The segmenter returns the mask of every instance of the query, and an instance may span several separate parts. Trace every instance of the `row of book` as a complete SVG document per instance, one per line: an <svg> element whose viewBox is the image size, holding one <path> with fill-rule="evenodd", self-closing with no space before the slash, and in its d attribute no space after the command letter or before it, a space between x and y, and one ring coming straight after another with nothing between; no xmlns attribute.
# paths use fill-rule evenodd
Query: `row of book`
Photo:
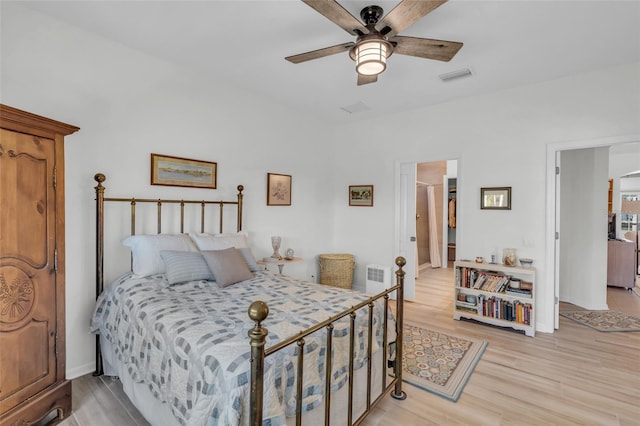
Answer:
<svg viewBox="0 0 640 426"><path fill-rule="evenodd" d="M530 325L532 306L528 303L523 303L517 300L513 301L510 301L494 297L485 298L481 295L478 299L478 308L480 313L485 316L523 324Z"/></svg>
<svg viewBox="0 0 640 426"><path fill-rule="evenodd" d="M492 273L486 272L478 272L475 280L473 284L472 288L485 291L494 292L503 292L507 287L511 278L510 276L506 275Z"/></svg>
<svg viewBox="0 0 640 426"><path fill-rule="evenodd" d="M499 292L504 291L507 287L510 280L510 276L493 272L481 271L470 268L456 268L456 282L459 287L477 289L486 291Z"/></svg>
<svg viewBox="0 0 640 426"><path fill-rule="evenodd" d="M456 310L465 311L488 317L514 322L527 325L531 324L532 305L529 303L524 303L518 300L512 301L502 299L498 297L485 297L481 295L477 297L477 303L475 304L464 302L456 301Z"/></svg>
<svg viewBox="0 0 640 426"><path fill-rule="evenodd" d="M456 268L456 283L458 287L469 288L497 293L502 293L514 296L532 298L532 289L514 288L510 287L511 276L494 272L482 271L470 268Z"/></svg>

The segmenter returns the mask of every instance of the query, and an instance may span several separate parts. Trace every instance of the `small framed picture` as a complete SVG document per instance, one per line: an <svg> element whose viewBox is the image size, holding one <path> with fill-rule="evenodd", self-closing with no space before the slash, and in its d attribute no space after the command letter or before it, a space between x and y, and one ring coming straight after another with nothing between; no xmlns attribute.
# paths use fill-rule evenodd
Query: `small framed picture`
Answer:
<svg viewBox="0 0 640 426"><path fill-rule="evenodd" d="M486 187L481 189L481 209L507 210L511 210L511 187Z"/></svg>
<svg viewBox="0 0 640 426"><path fill-rule="evenodd" d="M291 197L292 177L289 175L271 173L267 173L267 206L291 206Z"/></svg>
<svg viewBox="0 0 640 426"><path fill-rule="evenodd" d="M374 189L373 185L349 185L349 206L358 206L373 207L374 192L373 194Z"/></svg>
<svg viewBox="0 0 640 426"><path fill-rule="evenodd" d="M190 187L216 189L217 185L217 163L151 153L151 185Z"/></svg>

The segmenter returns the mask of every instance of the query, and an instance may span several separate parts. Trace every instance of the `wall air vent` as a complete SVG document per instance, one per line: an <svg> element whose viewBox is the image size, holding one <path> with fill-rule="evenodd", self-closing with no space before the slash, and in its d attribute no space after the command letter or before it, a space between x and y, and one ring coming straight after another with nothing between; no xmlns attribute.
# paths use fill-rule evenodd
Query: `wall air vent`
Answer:
<svg viewBox="0 0 640 426"><path fill-rule="evenodd" d="M471 76L472 74L471 70L467 68L464 68L459 70L447 73L441 74L439 76L440 79L444 82L450 81L456 79L464 77Z"/></svg>
<svg viewBox="0 0 640 426"><path fill-rule="evenodd" d="M371 294L377 294L386 289L391 287L391 268L388 266L375 265L371 264L366 266L366 293Z"/></svg>

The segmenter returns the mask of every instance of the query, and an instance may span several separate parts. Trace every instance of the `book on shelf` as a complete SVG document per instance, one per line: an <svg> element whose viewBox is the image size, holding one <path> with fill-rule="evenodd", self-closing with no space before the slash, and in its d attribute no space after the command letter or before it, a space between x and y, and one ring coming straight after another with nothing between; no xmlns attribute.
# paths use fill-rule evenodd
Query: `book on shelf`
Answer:
<svg viewBox="0 0 640 426"><path fill-rule="evenodd" d="M532 292L531 290L517 289L508 287L505 291L505 294L513 296L518 296L531 298L532 296Z"/></svg>
<svg viewBox="0 0 640 426"><path fill-rule="evenodd" d="M532 309L531 304L522 302L517 300L513 301L505 300L499 297L491 296L489 297L479 296L478 309L478 313L484 316L528 325L530 324L531 310Z"/></svg>
<svg viewBox="0 0 640 426"><path fill-rule="evenodd" d="M474 304L467 306L469 304L462 304L456 303L456 309L458 310L470 312L476 314L478 313L478 307Z"/></svg>
<svg viewBox="0 0 640 426"><path fill-rule="evenodd" d="M504 291L508 284L510 280L510 276L506 275L488 272L477 272L477 279L473 283L472 288L485 291L498 293Z"/></svg>

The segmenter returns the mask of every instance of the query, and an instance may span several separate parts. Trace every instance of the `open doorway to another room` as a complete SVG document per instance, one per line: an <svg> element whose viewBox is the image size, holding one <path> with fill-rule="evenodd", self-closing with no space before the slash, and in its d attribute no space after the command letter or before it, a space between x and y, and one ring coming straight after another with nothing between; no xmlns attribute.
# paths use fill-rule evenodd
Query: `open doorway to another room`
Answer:
<svg viewBox="0 0 640 426"><path fill-rule="evenodd" d="M548 263L553 266L547 270L547 279L554 284L554 305L550 303L551 294L541 297L544 301L537 318L544 318L553 305L553 325L555 329L559 328L560 301L566 307L576 306L580 309L607 310L610 302L627 310L627 314L638 315L638 303L634 277L637 252L637 245L622 232L622 224L624 195L631 192L626 184L630 182L640 195L640 186L635 182L625 180L629 175L633 176L640 165L640 145L637 135L547 145L547 218L547 240L546 247ZM626 262L621 262L621 256L614 251L612 246L625 246ZM540 331L547 331L549 325L538 322Z"/></svg>
<svg viewBox="0 0 640 426"><path fill-rule="evenodd" d="M640 221L640 170L635 170L621 176L619 180L620 198L620 218L619 222L620 230L616 237L626 243L631 243L633 247L634 279L637 287L640 276L640 228L637 226ZM614 220L614 229L617 233L616 224ZM636 164L640 168L640 161ZM640 149L638 155L640 160Z"/></svg>
<svg viewBox="0 0 640 426"><path fill-rule="evenodd" d="M609 250L607 272L607 284L611 286L622 286L634 292L636 297L640 295L640 244L640 232L638 224L640 220L640 142L633 144L624 144L610 147L610 197L612 202L609 211Z"/></svg>
<svg viewBox="0 0 640 426"><path fill-rule="evenodd" d="M451 267L455 259L456 237L457 169L457 160L445 160L441 161L418 163L416 173L416 223L417 275L427 273L430 269Z"/></svg>

